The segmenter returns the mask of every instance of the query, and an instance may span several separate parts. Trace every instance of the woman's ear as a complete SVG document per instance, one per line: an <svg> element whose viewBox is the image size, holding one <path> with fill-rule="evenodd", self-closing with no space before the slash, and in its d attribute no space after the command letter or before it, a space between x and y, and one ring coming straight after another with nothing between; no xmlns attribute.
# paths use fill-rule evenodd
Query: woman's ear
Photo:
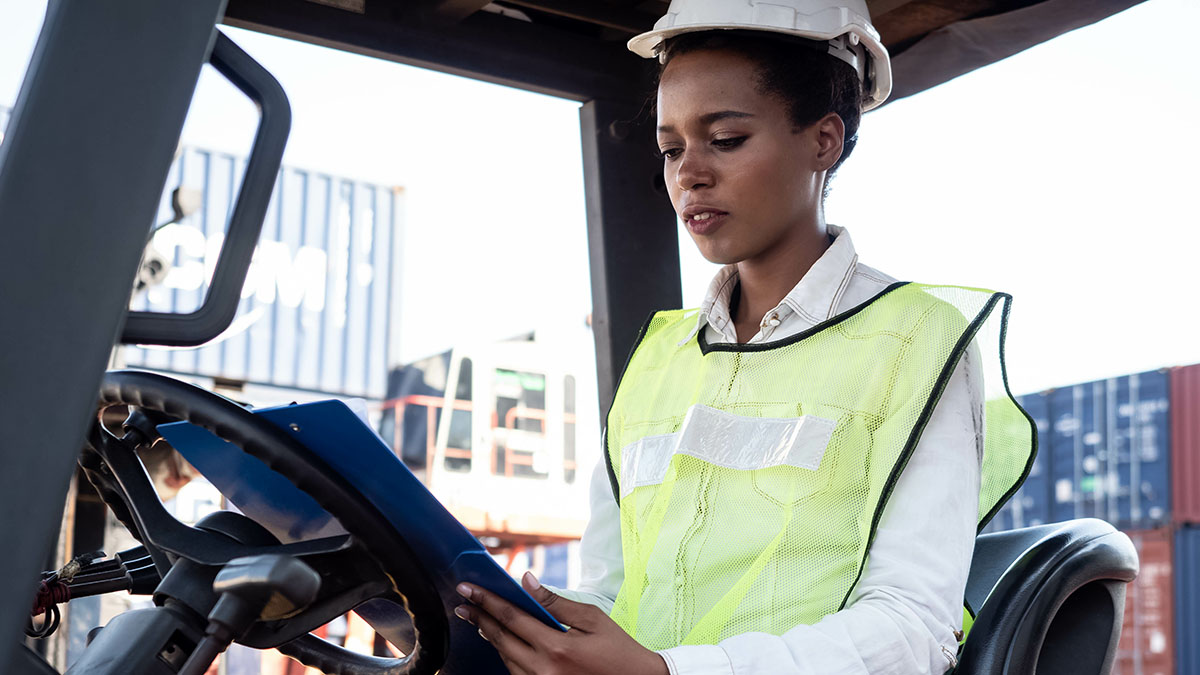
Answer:
<svg viewBox="0 0 1200 675"><path fill-rule="evenodd" d="M815 135L817 169L823 171L828 171L835 165L842 155L845 132L844 122L838 114L830 112L811 127Z"/></svg>

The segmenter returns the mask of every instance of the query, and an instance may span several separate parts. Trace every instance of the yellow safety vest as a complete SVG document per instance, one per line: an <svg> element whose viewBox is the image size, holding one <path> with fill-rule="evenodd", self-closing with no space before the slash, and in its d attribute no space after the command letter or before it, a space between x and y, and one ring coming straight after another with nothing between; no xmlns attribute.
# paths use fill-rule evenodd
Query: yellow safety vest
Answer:
<svg viewBox="0 0 1200 675"><path fill-rule="evenodd" d="M787 339L761 344L707 344L694 311L657 312L646 324L624 372L608 417L606 447L610 476L620 507L625 578L612 611L612 618L643 645L654 650L692 644L715 644L729 636L754 631L779 635L800 624L811 624L844 607L862 572L883 508L956 366L970 347L993 339L995 349L981 352L986 405L979 521L981 528L1026 477L1035 452L1036 434L1032 421L1011 396L1003 369L1003 338L1011 296L979 289L899 283L865 304Z"/></svg>

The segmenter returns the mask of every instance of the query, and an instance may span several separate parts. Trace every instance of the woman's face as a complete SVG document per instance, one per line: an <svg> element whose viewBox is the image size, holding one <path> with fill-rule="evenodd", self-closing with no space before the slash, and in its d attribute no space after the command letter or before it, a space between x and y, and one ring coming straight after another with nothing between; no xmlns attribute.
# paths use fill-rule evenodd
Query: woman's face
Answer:
<svg viewBox="0 0 1200 675"><path fill-rule="evenodd" d="M751 60L734 52L706 50L682 54L669 62L662 75L658 92L658 146L664 156L664 178L673 205L706 260L726 264L754 260L813 238L821 224L820 203L824 174L841 153L841 138L829 137L842 128L840 118L832 114L802 131L794 128L783 100L760 92L758 67Z"/></svg>

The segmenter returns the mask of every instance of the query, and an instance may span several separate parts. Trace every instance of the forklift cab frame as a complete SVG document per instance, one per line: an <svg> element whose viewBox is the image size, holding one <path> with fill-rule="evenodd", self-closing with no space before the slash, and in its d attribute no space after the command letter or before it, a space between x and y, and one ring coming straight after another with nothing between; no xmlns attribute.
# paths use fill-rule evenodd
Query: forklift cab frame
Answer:
<svg viewBox="0 0 1200 675"><path fill-rule="evenodd" d="M600 416L607 410L619 370L645 316L652 310L681 305L676 229L650 142L642 103L650 81L649 65L626 51L624 41L647 28L666 10L666 0L510 0L499 4L483 0L191 0L181 4L151 0L52 0L0 152L0 389L0 467L0 517L13 544L0 561L0 652L0 671L22 673L19 639L39 569L58 531L63 498L113 345L125 339L149 342L156 332L137 334L127 315L130 290L201 67L212 55L221 23L580 101ZM1141 0L971 0L949 9L937 0L868 0L868 4L892 57L896 99L910 95L1137 4ZM994 547L988 594L1006 579L1016 584L1009 561L1056 540L1043 571L1052 576L1076 553L1103 549L1105 592L1119 628L1123 584L1136 572L1136 557L1103 525L1087 523L1069 532L1047 532L1021 544L1017 554ZM1045 640L1047 625L1040 634L1010 643L988 669L959 672L1033 672L1038 656L1010 668L1007 656ZM1027 603L1007 609L1009 619L1037 605L1053 616L1069 597L1014 589ZM1099 567L1086 565L1072 579L1086 585ZM1095 667L1107 672L1115 639Z"/></svg>

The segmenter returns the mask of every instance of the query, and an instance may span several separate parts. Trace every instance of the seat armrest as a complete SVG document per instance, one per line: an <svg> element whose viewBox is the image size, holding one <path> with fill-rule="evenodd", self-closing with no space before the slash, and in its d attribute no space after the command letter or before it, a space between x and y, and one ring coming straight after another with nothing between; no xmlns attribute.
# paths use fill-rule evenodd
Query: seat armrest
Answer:
<svg viewBox="0 0 1200 675"><path fill-rule="evenodd" d="M966 593L967 602L976 612L976 620L961 653L958 675L1032 675L1037 672L1059 675L1100 675L1111 665L1120 631L1126 583L1136 577L1139 562L1131 540L1107 523L1096 519L1084 519L979 536Z"/></svg>

